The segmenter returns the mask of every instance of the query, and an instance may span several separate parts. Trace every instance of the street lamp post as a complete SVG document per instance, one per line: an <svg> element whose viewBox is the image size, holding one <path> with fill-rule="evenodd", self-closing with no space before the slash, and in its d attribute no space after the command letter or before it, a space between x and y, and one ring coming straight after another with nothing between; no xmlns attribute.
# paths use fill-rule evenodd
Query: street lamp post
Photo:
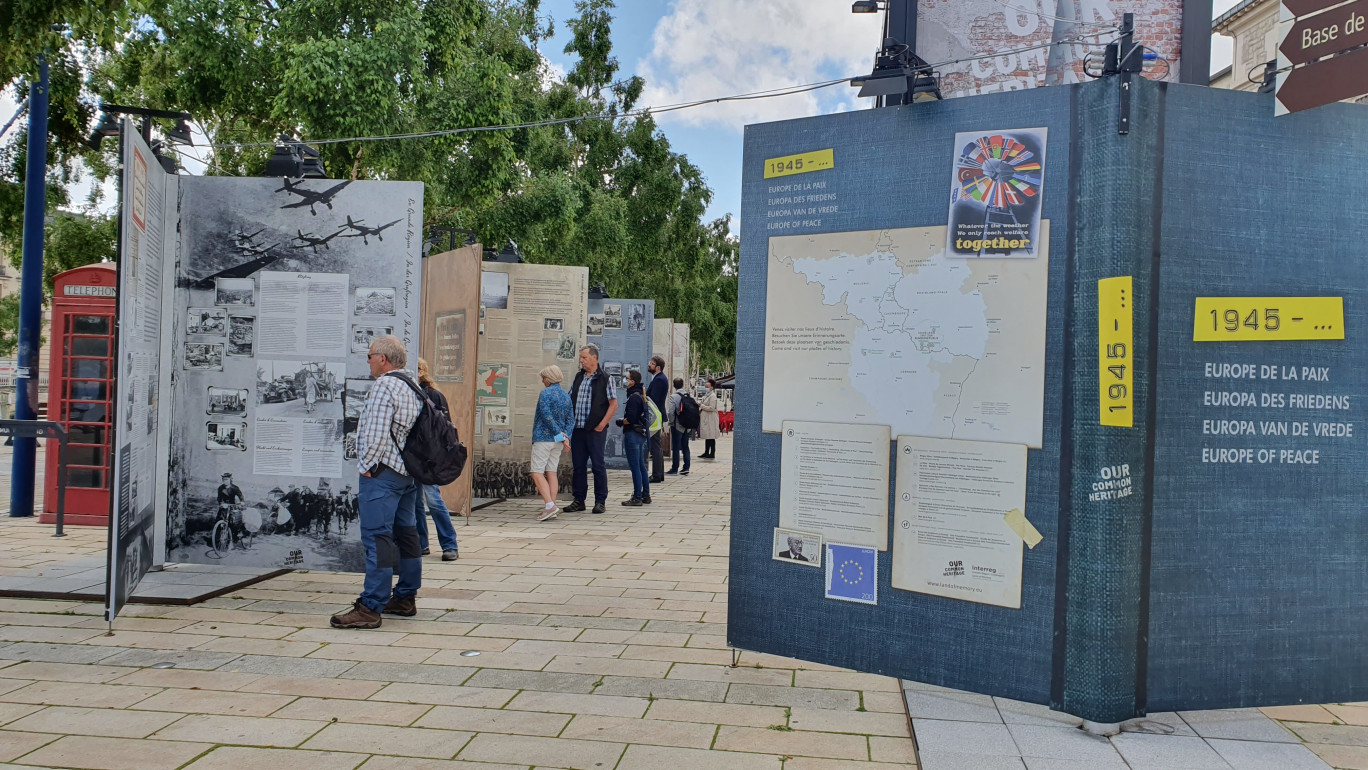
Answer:
<svg viewBox="0 0 1368 770"><path fill-rule="evenodd" d="M19 326L16 368L16 390L15 419L36 420L34 404L38 400L40 343L42 312L43 246L46 207L46 155L48 130L49 80L46 57L39 55L39 79L30 85L20 299ZM15 437L13 444L9 516L26 517L33 515L36 459L36 439L32 437Z"/></svg>

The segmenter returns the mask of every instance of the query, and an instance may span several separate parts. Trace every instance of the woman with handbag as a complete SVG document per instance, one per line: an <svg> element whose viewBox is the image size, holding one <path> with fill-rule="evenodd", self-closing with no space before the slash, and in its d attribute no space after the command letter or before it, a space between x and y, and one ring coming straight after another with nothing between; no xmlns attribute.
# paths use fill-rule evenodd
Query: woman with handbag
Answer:
<svg viewBox="0 0 1368 770"><path fill-rule="evenodd" d="M651 503L647 465L647 445L650 440L650 416L645 404L645 395L640 370L633 369L627 372L627 397L624 416L616 422L623 430L625 451L633 482L633 494L631 498L622 501L622 505L635 507Z"/></svg>

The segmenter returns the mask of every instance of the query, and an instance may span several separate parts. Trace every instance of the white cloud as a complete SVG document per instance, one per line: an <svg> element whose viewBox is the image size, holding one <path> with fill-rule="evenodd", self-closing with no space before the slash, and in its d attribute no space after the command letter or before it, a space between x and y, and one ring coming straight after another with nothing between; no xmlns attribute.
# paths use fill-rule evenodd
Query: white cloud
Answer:
<svg viewBox="0 0 1368 770"><path fill-rule="evenodd" d="M652 50L636 69L648 80L643 105L659 106L853 76L869 72L882 34L882 14L851 14L849 0L675 0L654 29ZM738 130L745 124L814 115L866 106L847 84L823 90L782 97L705 106L662 115L660 120L694 126L724 126Z"/></svg>

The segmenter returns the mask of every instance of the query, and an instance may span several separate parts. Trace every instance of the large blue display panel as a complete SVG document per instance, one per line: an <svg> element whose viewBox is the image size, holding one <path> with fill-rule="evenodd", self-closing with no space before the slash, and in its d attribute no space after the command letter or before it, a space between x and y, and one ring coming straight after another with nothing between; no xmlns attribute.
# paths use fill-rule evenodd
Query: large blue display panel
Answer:
<svg viewBox="0 0 1368 770"><path fill-rule="evenodd" d="M747 127L744 168L729 640L738 647L1040 703L1104 723L1154 711L1368 699L1368 659L1357 652L1368 629L1368 527L1362 522L1367 348L1363 343L1368 269L1360 228L1368 209L1368 161L1355 148L1368 126L1364 108L1341 104L1275 120L1270 96L1113 79L1091 83L851 113ZM877 606L824 599L823 573L771 558L780 504L782 437L762 430L770 237L946 225L957 132L1049 131L1042 217L1051 223L1042 441L1027 456L1026 514L1044 540L1024 554L1020 610L892 588L890 551L879 555ZM1134 419L1105 426L1108 363L1099 351L1099 329L1112 326L1119 312L1134 325L1125 402ZM821 171L765 179L767 160L829 150ZM1274 340L1263 332L1300 323L1321 325L1316 334L1343 339ZM1132 281L1119 305L1099 305L1101 280ZM1342 302L1343 317L1304 318L1309 303ZM1201 341L1204 323L1250 339ZM797 196L820 195L822 206L795 213ZM804 420L832 422L816 406ZM890 502L903 493L890 473ZM910 398L890 384L885 399Z"/></svg>
<svg viewBox="0 0 1368 770"><path fill-rule="evenodd" d="M970 603L891 589L887 552L879 561L879 605L867 606L823 599L823 573L771 560L771 545L779 504L781 436L760 432L764 380L767 255L769 236L945 225L956 132L1047 127L1050 170L1069 168L1070 90L1040 90L751 126L746 129L741 248L729 630L733 646L1038 702L1050 698L1055 614L1061 403L1069 186L1063 172L1046 182L1043 217L1051 222L1046 382L1046 397L1043 449L1029 451L1028 506L1045 542L1025 554L1021 610ZM792 196L791 184L821 183L821 195L834 195L834 208L807 225L770 214L786 206L768 201ZM834 147L834 171L765 180L765 159ZM889 400L904 397L890 389ZM790 226L771 230L777 221Z"/></svg>
<svg viewBox="0 0 1368 770"><path fill-rule="evenodd" d="M1365 450L1368 306L1368 259L1364 223L1368 218L1368 162L1360 148L1368 131L1368 109L1342 103L1274 119L1273 97L1175 86L1168 90L1163 148L1162 255L1160 319L1159 414L1156 433L1148 691L1151 710L1368 700L1368 657L1361 652L1368 633L1368 523L1364 517L1368 454ZM1196 297L1343 297L1345 339L1327 341L1193 342ZM1233 399L1254 405L1216 406Z"/></svg>

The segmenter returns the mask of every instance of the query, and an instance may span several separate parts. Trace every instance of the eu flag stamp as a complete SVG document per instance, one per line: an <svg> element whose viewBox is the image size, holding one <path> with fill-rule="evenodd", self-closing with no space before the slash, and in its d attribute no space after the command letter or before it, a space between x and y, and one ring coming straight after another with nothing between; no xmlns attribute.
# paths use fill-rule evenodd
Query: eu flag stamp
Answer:
<svg viewBox="0 0 1368 770"><path fill-rule="evenodd" d="M876 548L827 543L826 548L826 598L875 605L877 604L877 552Z"/></svg>

